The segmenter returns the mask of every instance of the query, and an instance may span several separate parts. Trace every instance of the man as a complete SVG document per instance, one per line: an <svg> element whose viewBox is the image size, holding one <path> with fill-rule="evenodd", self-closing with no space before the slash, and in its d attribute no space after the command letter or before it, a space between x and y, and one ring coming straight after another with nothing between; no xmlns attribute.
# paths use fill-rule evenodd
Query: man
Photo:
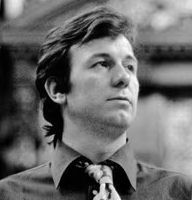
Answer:
<svg viewBox="0 0 192 200"><path fill-rule="evenodd" d="M128 19L106 8L100 8L81 15L49 33L42 47L38 66L36 83L43 105L43 113L50 126L46 126L47 136L53 136L54 153L50 162L33 169L8 177L0 182L0 199L23 199L27 200L38 199L83 199L91 199L98 200L111 199L115 200L126 199L153 199L157 200L170 199L178 200L191 199L191 180L183 175L161 169L150 167L135 160L127 137L128 129L135 117L139 87L137 76L137 60L134 53L134 26Z"/></svg>

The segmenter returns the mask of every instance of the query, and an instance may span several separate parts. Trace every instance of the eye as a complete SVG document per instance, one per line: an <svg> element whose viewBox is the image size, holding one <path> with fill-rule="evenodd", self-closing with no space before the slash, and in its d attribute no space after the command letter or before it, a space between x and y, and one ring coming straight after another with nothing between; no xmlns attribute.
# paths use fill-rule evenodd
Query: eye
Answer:
<svg viewBox="0 0 192 200"><path fill-rule="evenodd" d="M124 67L127 68L129 71L134 72L135 68L133 64L129 64Z"/></svg>
<svg viewBox="0 0 192 200"><path fill-rule="evenodd" d="M110 67L110 63L106 61L100 61L96 62L93 66L94 67L100 67L109 68Z"/></svg>
<svg viewBox="0 0 192 200"><path fill-rule="evenodd" d="M127 71L135 73L137 72L137 60L136 60L132 58L128 58L130 59L125 59L122 63L122 64L126 69Z"/></svg>

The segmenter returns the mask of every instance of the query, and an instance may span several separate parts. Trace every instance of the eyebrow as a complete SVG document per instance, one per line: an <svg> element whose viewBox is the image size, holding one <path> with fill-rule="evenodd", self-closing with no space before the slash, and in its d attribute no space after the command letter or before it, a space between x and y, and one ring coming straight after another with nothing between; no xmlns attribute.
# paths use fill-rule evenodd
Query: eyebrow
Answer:
<svg viewBox="0 0 192 200"><path fill-rule="evenodd" d="M110 57L110 55L106 53L99 53L92 55L89 60L99 57L108 58ZM125 58L129 60L131 60L137 63L138 62L137 58L133 55L127 55Z"/></svg>

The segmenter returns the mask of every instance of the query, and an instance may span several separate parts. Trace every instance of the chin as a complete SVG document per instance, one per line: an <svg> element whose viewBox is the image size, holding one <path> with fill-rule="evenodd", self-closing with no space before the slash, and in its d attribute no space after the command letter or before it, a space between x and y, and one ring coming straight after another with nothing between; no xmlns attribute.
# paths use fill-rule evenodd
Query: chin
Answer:
<svg viewBox="0 0 192 200"><path fill-rule="evenodd" d="M120 130L121 129L125 131L129 128L131 123L127 122L123 122L125 123L121 123L117 124L117 126Z"/></svg>
<svg viewBox="0 0 192 200"><path fill-rule="evenodd" d="M117 125L118 126L123 128L127 128L125 129L129 128L132 123L133 119L133 117L128 115L129 116L125 115L118 115L120 116L116 116L115 122Z"/></svg>
<svg viewBox="0 0 192 200"><path fill-rule="evenodd" d="M102 124L107 127L109 128L110 127L112 128L121 130L126 131L131 125L134 119L134 116L130 114L125 113L123 112L119 113L115 112L117 113L113 113L104 117L101 117L100 120L101 124Z"/></svg>
<svg viewBox="0 0 192 200"><path fill-rule="evenodd" d="M129 119L126 119L122 120L113 120L115 121L111 120L110 123L110 124L113 128L114 127L123 131L126 131L130 126L132 122L133 121Z"/></svg>

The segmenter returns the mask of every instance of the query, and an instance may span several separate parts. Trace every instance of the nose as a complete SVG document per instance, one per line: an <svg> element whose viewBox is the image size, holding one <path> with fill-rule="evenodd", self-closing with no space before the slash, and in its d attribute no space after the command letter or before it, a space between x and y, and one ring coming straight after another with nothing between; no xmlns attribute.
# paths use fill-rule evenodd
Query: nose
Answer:
<svg viewBox="0 0 192 200"><path fill-rule="evenodd" d="M113 73L111 81L112 82L112 86L115 87L124 88L128 86L130 81L130 73L127 71L126 70L122 65L119 65L115 67Z"/></svg>

